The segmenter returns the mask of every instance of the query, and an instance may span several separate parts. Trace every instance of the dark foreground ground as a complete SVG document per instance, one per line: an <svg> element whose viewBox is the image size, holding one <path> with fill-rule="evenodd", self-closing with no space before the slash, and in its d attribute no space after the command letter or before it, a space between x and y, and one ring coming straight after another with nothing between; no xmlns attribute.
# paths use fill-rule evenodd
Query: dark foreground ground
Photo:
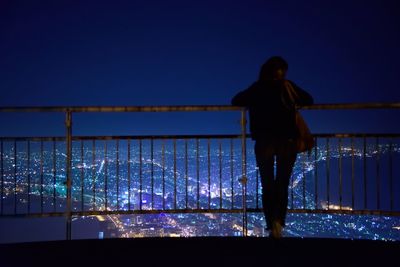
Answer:
<svg viewBox="0 0 400 267"><path fill-rule="evenodd" d="M151 238L129 239L81 240L9 244L0 244L0 267L17 266L115 266L216 266L377 266L400 266L400 242L392 242L357 240L331 239L311 239L287 238L277 241L266 238L216 237L198 237L194 238Z"/></svg>

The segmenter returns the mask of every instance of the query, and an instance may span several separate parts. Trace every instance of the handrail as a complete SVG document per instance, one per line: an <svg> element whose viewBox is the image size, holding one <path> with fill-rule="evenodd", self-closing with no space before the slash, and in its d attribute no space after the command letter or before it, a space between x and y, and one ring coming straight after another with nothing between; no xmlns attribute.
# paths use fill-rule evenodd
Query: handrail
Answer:
<svg viewBox="0 0 400 267"><path fill-rule="evenodd" d="M308 106L304 106L300 108L302 109L307 110L328 110L347 109L345 110L352 109L399 109L400 107L400 102L394 102L390 103L349 103L327 104L317 104Z"/></svg>
<svg viewBox="0 0 400 267"><path fill-rule="evenodd" d="M242 107L227 105L177 105L175 106L23 106L19 107L15 106L7 107L0 107L0 112L177 112L200 111L239 111L243 109ZM300 107L299 108L303 110L326 110L349 109L400 109L400 102L393 102L389 103L345 103L317 104Z"/></svg>
<svg viewBox="0 0 400 267"><path fill-rule="evenodd" d="M236 134L196 134L194 135L105 135L99 136L101 135L92 136L88 135L80 136L72 136L72 141L99 140L142 140L151 139L155 140L172 139L204 139L208 138L215 139L229 139L236 138L238 139L242 137L242 135ZM398 133L312 133L313 136L319 138L350 138L354 137L356 138L367 137L365 138L379 137L383 138L400 137L400 132ZM25 141L65 141L67 137L63 136L19 136L15 137L11 136L0 136L0 140L5 142L10 141L18 141L16 142ZM246 134L246 138L250 138L252 136L250 134Z"/></svg>
<svg viewBox="0 0 400 267"><path fill-rule="evenodd" d="M243 110L243 107L239 107L227 105L184 105L180 106L71 106L73 107L64 106L32 107L0 107L0 112L177 112L200 111L238 111Z"/></svg>

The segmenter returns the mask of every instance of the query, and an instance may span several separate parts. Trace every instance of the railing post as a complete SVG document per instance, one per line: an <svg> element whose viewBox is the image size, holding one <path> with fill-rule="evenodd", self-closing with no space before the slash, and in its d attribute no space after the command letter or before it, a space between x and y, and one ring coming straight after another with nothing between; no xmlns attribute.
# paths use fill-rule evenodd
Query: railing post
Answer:
<svg viewBox="0 0 400 267"><path fill-rule="evenodd" d="M247 156L246 144L247 140L246 135L246 111L244 108L241 112L241 125L242 157L242 177L240 181L242 185L243 213L243 236L247 236L247 191L246 187L247 183L247 165L246 154Z"/></svg>
<svg viewBox="0 0 400 267"><path fill-rule="evenodd" d="M66 152L67 156L66 161L66 185L67 189L66 194L67 203L66 208L66 238L67 240L71 240L71 205L71 184L72 186L71 177L71 173L72 151L72 112L68 110L66 113L66 118L65 122L66 130Z"/></svg>

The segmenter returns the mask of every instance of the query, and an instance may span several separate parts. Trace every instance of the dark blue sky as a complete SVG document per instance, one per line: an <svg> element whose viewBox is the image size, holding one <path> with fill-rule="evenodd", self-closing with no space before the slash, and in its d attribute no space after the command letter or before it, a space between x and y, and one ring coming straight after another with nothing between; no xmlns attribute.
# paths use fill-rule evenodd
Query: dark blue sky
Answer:
<svg viewBox="0 0 400 267"><path fill-rule="evenodd" d="M258 76L259 67L269 56L282 55L289 63L288 77L313 95L316 103L385 102L400 102L398 81L400 54L400 4L396 1L257 1L78 1L16 1L0 0L0 106L97 105L172 105L229 104L232 96L252 83ZM214 129L224 120L230 121L222 129L213 132L230 132L238 127L235 114L215 116L201 115L145 115L141 117L135 114L125 115L110 114L100 117L96 115L76 115L75 134L89 134L95 129L100 134L140 133L138 125L142 125L150 131L169 132L182 132L182 118L188 128L196 124L197 129ZM362 113L307 111L305 115L313 132L400 131L392 120L398 116L397 110L388 112L371 111ZM62 129L62 116L42 117L34 127L30 115L1 115L1 122L10 126L23 135L36 134L49 135L46 131L42 133L37 129L46 129L53 124ZM369 117L368 124L356 124L364 118ZM6 135L14 132L2 129L2 134Z"/></svg>

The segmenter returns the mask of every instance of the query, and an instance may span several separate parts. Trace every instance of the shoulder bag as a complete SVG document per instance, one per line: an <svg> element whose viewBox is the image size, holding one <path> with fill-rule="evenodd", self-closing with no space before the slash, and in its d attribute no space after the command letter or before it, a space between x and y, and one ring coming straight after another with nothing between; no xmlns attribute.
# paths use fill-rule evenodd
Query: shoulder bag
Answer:
<svg viewBox="0 0 400 267"><path fill-rule="evenodd" d="M298 110L296 110L295 113L296 126L299 134L299 136L296 141L297 145L297 152L300 153L307 151L311 151L314 146L315 146L315 142L313 137L305 121ZM290 82L286 81L285 83L285 87L287 91L289 97L293 103L296 103L295 99L298 97L296 92L292 85L291 86Z"/></svg>

